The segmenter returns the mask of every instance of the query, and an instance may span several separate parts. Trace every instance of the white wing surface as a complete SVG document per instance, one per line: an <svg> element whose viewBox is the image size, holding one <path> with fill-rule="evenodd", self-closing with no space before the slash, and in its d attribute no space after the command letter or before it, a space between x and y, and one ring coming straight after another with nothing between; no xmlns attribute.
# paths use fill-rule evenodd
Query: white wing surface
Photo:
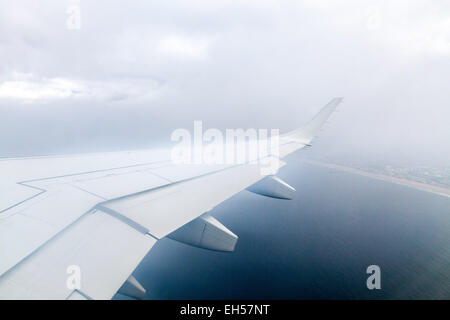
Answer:
<svg viewBox="0 0 450 320"><path fill-rule="evenodd" d="M159 239L167 237L196 246L213 250L233 251L238 237L207 213L217 205L245 189L274 198L291 199L294 189L276 177L264 175L260 162L234 165L185 165L175 164L170 161L170 150L153 150L28 158L7 158L0 161L0 299L110 299L118 291L134 297L141 297L145 291L131 275L143 258ZM280 136L279 158L283 157L308 145L319 129L341 101L337 98L326 105L319 114L304 127ZM270 154L266 160L275 158Z"/></svg>

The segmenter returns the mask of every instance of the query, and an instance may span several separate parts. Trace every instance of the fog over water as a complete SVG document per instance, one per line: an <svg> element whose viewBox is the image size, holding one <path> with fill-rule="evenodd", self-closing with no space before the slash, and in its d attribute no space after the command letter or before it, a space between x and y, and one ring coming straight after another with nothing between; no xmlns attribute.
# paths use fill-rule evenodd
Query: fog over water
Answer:
<svg viewBox="0 0 450 320"><path fill-rule="evenodd" d="M228 128L279 128L282 132L300 126L333 96L345 96L345 102L333 117L309 154L331 160L344 159L379 160L409 164L446 165L450 159L448 120L450 116L448 77L450 69L450 4L446 1L232 1L134 1L125 3L118 1L3 1L0 16L0 112L0 156L7 156L145 148L169 144L170 133L177 128L192 128L194 120L203 120L205 127Z"/></svg>

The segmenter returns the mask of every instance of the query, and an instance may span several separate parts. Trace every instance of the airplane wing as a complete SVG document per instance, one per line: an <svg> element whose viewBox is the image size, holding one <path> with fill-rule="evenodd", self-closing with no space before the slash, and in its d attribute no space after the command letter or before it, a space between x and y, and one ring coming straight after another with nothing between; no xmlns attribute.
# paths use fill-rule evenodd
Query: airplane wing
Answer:
<svg viewBox="0 0 450 320"><path fill-rule="evenodd" d="M172 163L169 150L136 151L41 157L0 159L0 299L109 299L119 292L135 298L143 297L145 290L132 275L139 263L158 240L166 237L198 247L220 251L233 251L238 237L208 213L212 208L245 189L262 195L289 200L295 190L277 177L262 173L262 164L255 161L241 164L188 165ZM323 108L315 118L304 127L280 136L279 153L277 157L281 158L308 145L319 129L342 100L337 97ZM270 154L265 158L275 158ZM285 164L280 160L280 167Z"/></svg>

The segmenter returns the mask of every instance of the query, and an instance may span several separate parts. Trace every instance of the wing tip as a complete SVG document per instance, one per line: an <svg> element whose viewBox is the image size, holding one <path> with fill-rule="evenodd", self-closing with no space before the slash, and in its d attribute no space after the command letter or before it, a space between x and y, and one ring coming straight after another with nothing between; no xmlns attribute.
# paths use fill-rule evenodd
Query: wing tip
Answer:
<svg viewBox="0 0 450 320"><path fill-rule="evenodd" d="M336 97L332 99L332 102L334 102L338 104L342 103L344 101L344 97Z"/></svg>

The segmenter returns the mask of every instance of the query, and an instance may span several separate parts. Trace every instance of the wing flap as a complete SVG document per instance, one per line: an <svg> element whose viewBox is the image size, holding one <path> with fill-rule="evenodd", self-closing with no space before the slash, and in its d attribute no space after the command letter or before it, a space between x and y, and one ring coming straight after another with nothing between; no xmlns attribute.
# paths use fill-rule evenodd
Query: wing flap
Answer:
<svg viewBox="0 0 450 320"><path fill-rule="evenodd" d="M155 239L141 233L111 216L100 211L96 211L85 215L66 230L40 248L39 253L30 256L0 278L0 299L65 299L78 292L75 296L81 295L93 299L110 299L118 290L137 266L141 260L156 242ZM73 274L68 274L68 269L71 265L79 269L80 288L71 287L71 276L78 276Z"/></svg>
<svg viewBox="0 0 450 320"><path fill-rule="evenodd" d="M42 245L89 210L102 199L72 187L66 185L51 189L32 200L26 202L16 207L5 217L0 219L0 250L1 254L0 265L0 275L7 271Z"/></svg>

